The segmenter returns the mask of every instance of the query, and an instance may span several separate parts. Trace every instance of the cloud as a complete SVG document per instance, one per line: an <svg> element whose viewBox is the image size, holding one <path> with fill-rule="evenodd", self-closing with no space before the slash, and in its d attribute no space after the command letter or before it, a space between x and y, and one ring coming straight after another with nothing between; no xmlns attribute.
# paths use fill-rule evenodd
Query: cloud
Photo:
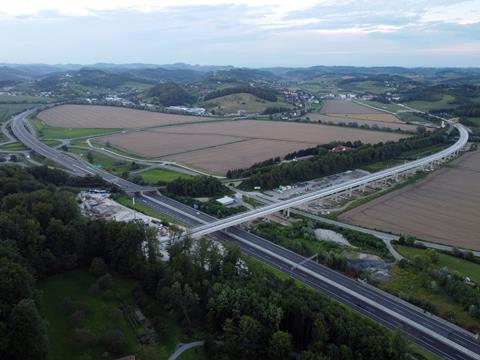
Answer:
<svg viewBox="0 0 480 360"><path fill-rule="evenodd" d="M396 64L439 62L450 58L443 54L456 54L451 60L470 64L478 61L480 38L480 0L301 0L297 1L287 0L17 0L3 2L0 8L0 41L9 51L3 54L2 61L93 62L97 61L166 63L180 61L200 63L248 65L297 64L301 65L326 63L341 64L346 62L364 64L387 62ZM379 56L392 53L392 58Z"/></svg>

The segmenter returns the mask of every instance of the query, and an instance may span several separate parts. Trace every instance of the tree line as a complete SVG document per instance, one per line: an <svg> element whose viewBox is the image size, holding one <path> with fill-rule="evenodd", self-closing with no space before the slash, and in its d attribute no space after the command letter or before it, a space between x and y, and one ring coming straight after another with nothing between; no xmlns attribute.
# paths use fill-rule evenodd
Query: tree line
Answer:
<svg viewBox="0 0 480 360"><path fill-rule="evenodd" d="M401 139L397 142L390 141L385 143L372 144L366 144L352 150L353 151L340 152L322 151L323 147L312 148L302 153L303 154L310 153L315 156L311 158L292 162L281 163L280 165L268 165L264 167L254 167L247 169L239 169L231 170L227 173L227 177L232 178L250 177L239 186L244 189L252 189L259 186L263 189L271 189L283 185L291 184L333 174L355 168L383 161L390 160L410 151L417 150L444 143L449 141L444 131L437 131L432 134L427 134ZM317 148L319 153L315 154Z"/></svg>
<svg viewBox="0 0 480 360"><path fill-rule="evenodd" d="M207 340L208 359L288 359L293 351L301 359L405 359L407 343L400 332L390 333L381 326L346 308L314 291L296 286L293 280L283 281L244 259L238 247L230 246L223 247L204 238L194 244L190 239L173 243L168 249L169 255L168 261L162 261L154 242L154 232L135 222L126 223L88 219L80 215L74 194L35 178L30 171L10 166L0 168L0 352L1 358L16 359L45 359L48 352L47 325L38 310L42 295L34 288L36 280L76 268L89 266L96 274L100 264L103 275L105 270L135 279L139 286L135 295L138 303L148 315L154 307L167 307L188 330L199 323L205 328L208 339L223 339L224 346L215 346ZM104 286L108 279L104 279L97 285ZM155 327L162 319L153 319Z"/></svg>

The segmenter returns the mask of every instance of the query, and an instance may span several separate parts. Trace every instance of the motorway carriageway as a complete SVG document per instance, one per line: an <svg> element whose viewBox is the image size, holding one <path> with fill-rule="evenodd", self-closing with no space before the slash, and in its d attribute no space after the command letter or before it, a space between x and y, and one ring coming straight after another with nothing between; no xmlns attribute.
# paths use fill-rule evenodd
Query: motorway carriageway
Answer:
<svg viewBox="0 0 480 360"><path fill-rule="evenodd" d="M480 343L465 331L443 320L424 313L419 309L379 290L371 288L319 264L309 261L297 254L236 227L230 227L225 231L212 233L212 237L218 240L238 244L245 253L265 262L270 265L357 310L391 329L401 326L408 335L422 346L446 359L480 359ZM71 158L59 151L51 148L40 142L35 135L26 129L24 121L30 112L25 112L13 118L12 129L16 137L29 148L77 173L82 172L89 174L93 170L107 181L118 185L126 191L137 191L139 186L103 171L96 171L85 161ZM153 196L147 195L138 196L137 201L147 206L192 226L202 225L219 220L157 193ZM297 266L292 272L292 265Z"/></svg>
<svg viewBox="0 0 480 360"><path fill-rule="evenodd" d="M242 251L270 265L351 307L391 329L400 327L418 344L446 359L480 359L480 343L469 333L442 319L425 313L420 309L378 289L363 284L313 261L309 261L304 257L262 238L237 227L232 227L224 231L220 231L210 234L212 238L224 242L238 244ZM215 221L214 217L205 214L158 193L148 193L136 198L137 202L177 219L186 224L195 226ZM423 330L411 324L404 325L411 322L419 324ZM399 313L402 318L395 317L391 312ZM371 300L380 305L380 309L377 305L372 306ZM339 290L338 284L344 288Z"/></svg>

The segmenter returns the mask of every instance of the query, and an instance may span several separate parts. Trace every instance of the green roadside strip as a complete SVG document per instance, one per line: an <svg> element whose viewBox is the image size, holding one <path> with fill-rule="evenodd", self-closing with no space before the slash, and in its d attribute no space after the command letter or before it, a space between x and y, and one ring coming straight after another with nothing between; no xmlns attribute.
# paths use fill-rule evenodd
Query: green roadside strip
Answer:
<svg viewBox="0 0 480 360"><path fill-rule="evenodd" d="M172 217L166 215L155 210L149 208L137 202L134 205L131 199L124 195L115 194L112 199L123 205L129 208L133 209L142 213L148 216L156 218L164 222L169 223L180 225L184 226L184 224L178 220Z"/></svg>

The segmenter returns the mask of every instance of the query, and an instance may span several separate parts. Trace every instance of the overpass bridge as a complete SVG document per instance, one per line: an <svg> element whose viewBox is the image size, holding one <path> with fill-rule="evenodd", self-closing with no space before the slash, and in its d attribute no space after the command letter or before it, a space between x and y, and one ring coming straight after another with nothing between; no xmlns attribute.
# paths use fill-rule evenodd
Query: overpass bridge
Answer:
<svg viewBox="0 0 480 360"><path fill-rule="evenodd" d="M279 202L226 218L195 227L190 230L190 236L196 238L246 222L254 220L268 215L313 201L318 199L345 192L350 192L355 189L364 187L370 184L391 179L396 179L403 174L413 173L419 170L425 170L433 166L455 157L466 144L469 136L467 130L463 125L448 121L459 132L459 139L450 147L432 155L400 165L356 179L303 195Z"/></svg>

